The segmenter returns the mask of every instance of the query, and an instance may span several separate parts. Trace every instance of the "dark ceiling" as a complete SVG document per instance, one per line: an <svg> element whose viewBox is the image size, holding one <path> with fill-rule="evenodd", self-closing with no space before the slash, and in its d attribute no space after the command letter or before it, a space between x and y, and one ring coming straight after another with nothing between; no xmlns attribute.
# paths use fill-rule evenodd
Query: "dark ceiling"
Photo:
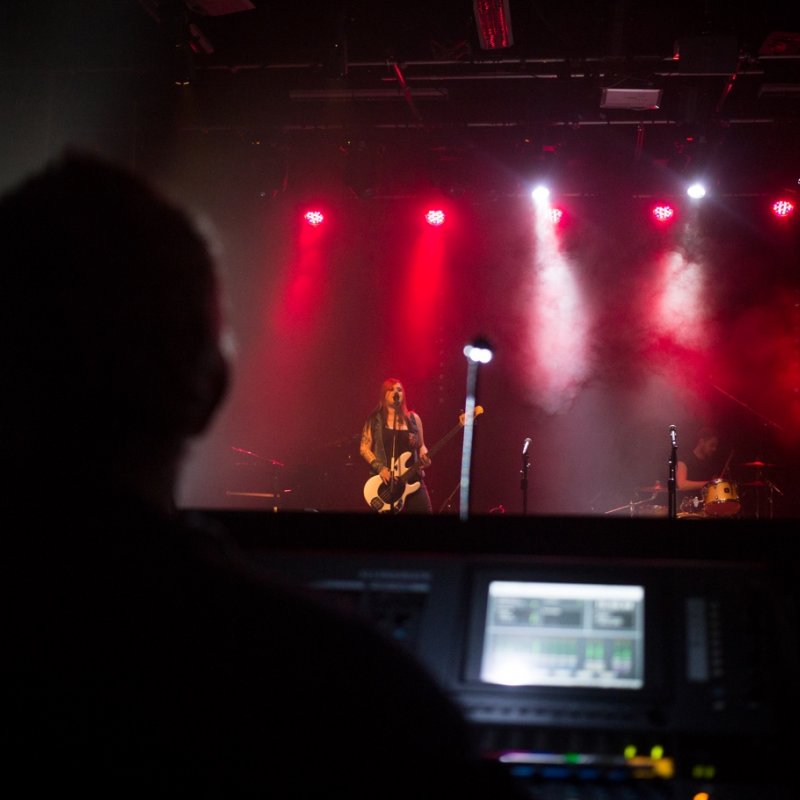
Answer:
<svg viewBox="0 0 800 800"><path fill-rule="evenodd" d="M649 4L627 0L574 0L569 3L508 1L511 46L497 49L481 49L473 0L271 2L267 0L62 0L57 4L12 1L3 4L3 36L0 68L7 80L31 70L68 71L72 76L116 72L137 77L137 104L151 124L175 97L174 78L189 78L197 100L177 124L207 130L246 130L255 139L288 142L296 148L322 134L401 152L421 144L443 162L463 159L465 153L503 152L510 167L524 171L559 168L574 191L587 191L587 173L622 167L629 175L669 170L672 175L702 165L738 178L722 188L732 193L771 190L776 183L797 188L800 160L800 4L766 0L736 4L720 1Z"/></svg>

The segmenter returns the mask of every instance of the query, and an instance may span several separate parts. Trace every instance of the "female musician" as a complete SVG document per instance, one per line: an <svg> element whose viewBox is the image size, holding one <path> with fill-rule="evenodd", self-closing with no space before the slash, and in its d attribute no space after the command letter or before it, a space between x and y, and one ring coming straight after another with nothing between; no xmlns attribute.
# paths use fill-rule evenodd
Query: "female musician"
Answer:
<svg viewBox="0 0 800 800"><path fill-rule="evenodd" d="M382 512L432 513L432 505L425 481L425 468L431 464L424 438L423 424L419 415L408 408L406 394L401 381L395 378L387 378L381 385L379 403L364 422L359 449L360 454L369 465L373 475L365 487L365 498L375 510ZM375 480L375 476L380 476L380 481Z"/></svg>

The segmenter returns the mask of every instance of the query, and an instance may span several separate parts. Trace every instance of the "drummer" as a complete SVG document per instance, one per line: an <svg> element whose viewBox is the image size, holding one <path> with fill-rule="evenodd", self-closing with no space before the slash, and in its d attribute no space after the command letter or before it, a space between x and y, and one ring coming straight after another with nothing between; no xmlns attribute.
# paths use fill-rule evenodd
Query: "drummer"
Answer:
<svg viewBox="0 0 800 800"><path fill-rule="evenodd" d="M689 453L678 459L675 470L676 486L677 491L684 492L700 491L705 486L713 480L718 477L714 458L719 446L719 435L713 428L704 427L698 432L693 449Z"/></svg>

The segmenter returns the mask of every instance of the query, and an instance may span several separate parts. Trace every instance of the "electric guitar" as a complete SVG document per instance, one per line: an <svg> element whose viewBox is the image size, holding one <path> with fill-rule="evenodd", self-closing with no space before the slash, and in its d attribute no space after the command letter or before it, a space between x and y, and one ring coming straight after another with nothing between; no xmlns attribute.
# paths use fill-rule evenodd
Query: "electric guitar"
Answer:
<svg viewBox="0 0 800 800"><path fill-rule="evenodd" d="M420 475L421 465L416 464L408 466L413 453L406 451L393 461L390 467L393 477L389 484L385 484L379 474L373 475L365 483L363 493L367 504L377 513L400 512L404 506L406 497L414 493L421 485ZM465 413L461 412L457 426L452 429L427 452L430 459L465 425ZM473 417L477 418L485 410L480 406L475 406Z"/></svg>

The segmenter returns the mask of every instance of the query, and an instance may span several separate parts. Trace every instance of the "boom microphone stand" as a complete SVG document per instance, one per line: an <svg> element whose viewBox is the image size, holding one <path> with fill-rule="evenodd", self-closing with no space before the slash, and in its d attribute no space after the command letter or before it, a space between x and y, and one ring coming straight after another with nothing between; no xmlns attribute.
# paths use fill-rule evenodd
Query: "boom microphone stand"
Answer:
<svg viewBox="0 0 800 800"><path fill-rule="evenodd" d="M452 501L454 497L460 488L460 482L459 482L447 497L439 509L439 513L443 513L449 508Z"/></svg>

